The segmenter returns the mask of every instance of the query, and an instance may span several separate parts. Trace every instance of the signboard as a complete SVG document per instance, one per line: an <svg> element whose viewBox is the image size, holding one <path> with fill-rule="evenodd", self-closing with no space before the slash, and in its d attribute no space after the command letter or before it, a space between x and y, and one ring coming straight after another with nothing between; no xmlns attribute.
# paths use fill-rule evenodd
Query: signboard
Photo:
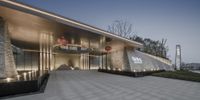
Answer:
<svg viewBox="0 0 200 100"><path fill-rule="evenodd" d="M143 63L142 59L138 57L132 57L134 56L131 57L134 63L137 64L142 64Z"/></svg>

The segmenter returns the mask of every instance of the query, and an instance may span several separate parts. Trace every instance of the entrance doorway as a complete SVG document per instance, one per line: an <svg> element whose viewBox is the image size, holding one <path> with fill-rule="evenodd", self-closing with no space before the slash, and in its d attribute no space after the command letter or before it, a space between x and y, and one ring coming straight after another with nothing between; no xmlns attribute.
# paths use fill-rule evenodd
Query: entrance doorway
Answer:
<svg viewBox="0 0 200 100"><path fill-rule="evenodd" d="M96 70L105 65L105 57L102 56L104 55L96 55L87 53L75 54L62 53L58 53L54 55L55 59L54 58L55 69L57 69L61 67L62 70L64 66L65 68L63 69L74 70Z"/></svg>

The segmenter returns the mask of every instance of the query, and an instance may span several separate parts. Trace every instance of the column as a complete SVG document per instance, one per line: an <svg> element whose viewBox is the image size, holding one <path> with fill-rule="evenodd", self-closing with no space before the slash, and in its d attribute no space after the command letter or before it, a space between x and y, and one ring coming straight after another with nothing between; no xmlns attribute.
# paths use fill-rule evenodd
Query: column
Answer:
<svg viewBox="0 0 200 100"><path fill-rule="evenodd" d="M8 24L3 20L4 19L0 17L0 78L13 77L15 77L17 74L16 66L15 64L14 57L11 44L10 38L8 32Z"/></svg>

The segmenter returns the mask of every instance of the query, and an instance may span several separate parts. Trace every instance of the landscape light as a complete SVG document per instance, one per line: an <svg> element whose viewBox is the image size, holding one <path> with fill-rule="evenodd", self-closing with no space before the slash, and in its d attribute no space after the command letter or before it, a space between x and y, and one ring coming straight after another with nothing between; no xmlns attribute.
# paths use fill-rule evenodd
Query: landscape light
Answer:
<svg viewBox="0 0 200 100"><path fill-rule="evenodd" d="M108 66L108 70L111 70L110 66L109 68Z"/></svg>
<svg viewBox="0 0 200 100"><path fill-rule="evenodd" d="M32 71L28 72L28 76L30 80L31 78L31 72Z"/></svg>
<svg viewBox="0 0 200 100"><path fill-rule="evenodd" d="M24 72L23 75L26 76L28 74Z"/></svg>
<svg viewBox="0 0 200 100"><path fill-rule="evenodd" d="M23 73L24 78L23 76L24 80L28 80L26 79L27 73Z"/></svg>
<svg viewBox="0 0 200 100"><path fill-rule="evenodd" d="M20 75L17 75L17 79L19 80L20 79Z"/></svg>
<svg viewBox="0 0 200 100"><path fill-rule="evenodd" d="M71 69L74 70L73 66Z"/></svg>
<svg viewBox="0 0 200 100"><path fill-rule="evenodd" d="M146 70L147 69L143 69L144 73Z"/></svg>
<svg viewBox="0 0 200 100"><path fill-rule="evenodd" d="M7 83L8 82L11 82L12 78L6 78Z"/></svg>
<svg viewBox="0 0 200 100"><path fill-rule="evenodd" d="M134 72L136 72L135 68L133 71Z"/></svg>

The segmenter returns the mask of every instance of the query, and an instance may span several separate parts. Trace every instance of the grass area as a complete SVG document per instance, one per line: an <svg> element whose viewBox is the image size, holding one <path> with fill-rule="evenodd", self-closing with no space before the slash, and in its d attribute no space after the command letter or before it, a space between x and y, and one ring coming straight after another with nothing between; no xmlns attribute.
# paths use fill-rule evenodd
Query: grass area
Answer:
<svg viewBox="0 0 200 100"><path fill-rule="evenodd" d="M153 74L154 73L162 72L165 70L151 71L139 72L125 71L113 70L99 69L98 70L99 72L103 72L113 74L121 75L133 77L141 77Z"/></svg>
<svg viewBox="0 0 200 100"><path fill-rule="evenodd" d="M191 81L200 82L200 74L198 73L194 73L189 71L183 70L179 70L181 71L168 71L164 72L154 73L151 75L155 76L169 78L177 79Z"/></svg>

